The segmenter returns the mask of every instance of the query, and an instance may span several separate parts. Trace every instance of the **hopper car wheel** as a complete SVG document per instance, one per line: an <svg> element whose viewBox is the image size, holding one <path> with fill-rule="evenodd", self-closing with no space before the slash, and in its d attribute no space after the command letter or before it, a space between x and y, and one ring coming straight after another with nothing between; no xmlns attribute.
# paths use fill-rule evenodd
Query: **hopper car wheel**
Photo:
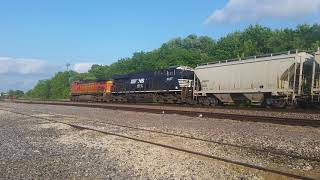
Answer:
<svg viewBox="0 0 320 180"><path fill-rule="evenodd" d="M210 101L209 101L208 97L201 97L203 98L199 98L199 103L205 106L209 106L210 105Z"/></svg>
<svg viewBox="0 0 320 180"><path fill-rule="evenodd" d="M264 101L266 102L264 103L267 108L273 108L271 107L280 108L286 108L288 104L287 104L286 100L282 99L278 99L268 98Z"/></svg>
<svg viewBox="0 0 320 180"><path fill-rule="evenodd" d="M218 99L217 99L214 97L210 97L210 102L211 104L209 105L213 106L213 107L218 105L219 103Z"/></svg>
<svg viewBox="0 0 320 180"><path fill-rule="evenodd" d="M154 94L152 98L153 99L153 103L158 103L159 102L159 98L157 94Z"/></svg>
<svg viewBox="0 0 320 180"><path fill-rule="evenodd" d="M264 100L266 101L263 102L263 106L264 106L269 109L270 108L272 108L273 102L272 98L268 98Z"/></svg>
<svg viewBox="0 0 320 180"><path fill-rule="evenodd" d="M214 106L218 105L219 102L216 98L212 97L203 97L199 98L199 104L201 104L205 106Z"/></svg>
<svg viewBox="0 0 320 180"><path fill-rule="evenodd" d="M287 106L287 102L284 100L279 100L281 101L277 101L279 102L275 104L276 107L281 108L285 108Z"/></svg>

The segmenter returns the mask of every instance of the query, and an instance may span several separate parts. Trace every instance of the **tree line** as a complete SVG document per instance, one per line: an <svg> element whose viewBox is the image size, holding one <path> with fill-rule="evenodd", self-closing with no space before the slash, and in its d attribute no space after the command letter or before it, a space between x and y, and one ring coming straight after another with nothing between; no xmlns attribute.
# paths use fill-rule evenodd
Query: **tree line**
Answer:
<svg viewBox="0 0 320 180"><path fill-rule="evenodd" d="M26 93L26 96L34 98L51 99L61 99L68 98L70 93L70 86L73 81L82 80L106 79L111 77L116 74L125 74L165 68L176 65L183 65L192 67L196 67L198 64L222 60L246 57L255 55L279 52L297 49L309 51L315 51L320 45L320 24L312 24L314 25L303 24L295 28L273 29L259 25L251 25L243 31L237 31L229 34L217 40L215 40L208 36L204 36L190 35L184 38L175 38L161 45L159 48L149 52L135 52L132 57L120 59L114 63L107 65L93 65L87 73L79 73L72 71L59 72L51 79L39 81L35 87Z"/></svg>
<svg viewBox="0 0 320 180"><path fill-rule="evenodd" d="M0 99L7 98L17 98L24 97L25 93L23 91L19 90L9 90L7 93L3 92L0 93Z"/></svg>

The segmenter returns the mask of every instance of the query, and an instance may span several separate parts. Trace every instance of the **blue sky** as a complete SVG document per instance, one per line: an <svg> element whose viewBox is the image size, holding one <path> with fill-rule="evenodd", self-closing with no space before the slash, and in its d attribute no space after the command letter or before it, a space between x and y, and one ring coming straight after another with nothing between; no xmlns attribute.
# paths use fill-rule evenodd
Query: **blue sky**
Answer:
<svg viewBox="0 0 320 180"><path fill-rule="evenodd" d="M131 56L134 51L148 51L156 48L171 38L186 36L190 34L207 35L217 39L230 32L243 29L249 24L257 23L274 28L294 27L298 24L319 22L320 0L314 0L285 0L281 1L271 0L222 0L218 1L212 0L161 0L156 1L144 0L119 0L115 1L97 0L86 1L72 0L30 0L26 1L10 0L0 0L0 80L6 79L10 74L15 74L8 85L0 85L0 91L6 90L10 88L18 88L26 90L33 86L38 80L50 77L55 72L62 69L68 61L75 70L84 71L93 63L104 64L110 64L120 58ZM30 71L21 72L26 65ZM21 83L24 79L29 83ZM33 67L36 63L42 65ZM50 69L44 72L40 69ZM15 66L16 62L22 67ZM9 70L16 67L16 70Z"/></svg>
<svg viewBox="0 0 320 180"><path fill-rule="evenodd" d="M61 62L70 61L74 63L81 61L95 61L103 63L110 63L121 57L126 57L131 55L134 51L149 50L156 48L162 43L174 37L185 36L192 33L201 34L207 34L218 37L225 32L221 29L217 30L214 28L203 25L203 21L208 17L215 8L223 6L222 0L219 4L211 0L203 0L201 4L194 0L179 0L175 1L169 0L153 1L147 0L128 1L121 0L115 1L74 1L72 0L64 1L54 0L56 1L36 0L20 1L10 0L1 4L0 9L0 19L1 23L0 34L0 38L5 43L0 43L0 52L2 56L12 56L21 57L38 58Z"/></svg>

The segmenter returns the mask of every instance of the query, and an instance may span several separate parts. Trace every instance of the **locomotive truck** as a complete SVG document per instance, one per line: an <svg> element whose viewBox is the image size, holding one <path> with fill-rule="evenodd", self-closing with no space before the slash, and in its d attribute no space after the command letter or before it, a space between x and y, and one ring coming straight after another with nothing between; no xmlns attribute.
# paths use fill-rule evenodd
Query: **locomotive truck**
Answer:
<svg viewBox="0 0 320 180"><path fill-rule="evenodd" d="M233 104L246 103L258 105L281 107L307 102L320 102L320 50L312 54L297 51L264 55L221 61L199 65L194 69L183 66L178 66L160 70L122 75L114 75L112 80L89 81L76 82L72 84L71 93L71 101L132 102L176 103L199 104L209 106L214 106L220 104Z"/></svg>

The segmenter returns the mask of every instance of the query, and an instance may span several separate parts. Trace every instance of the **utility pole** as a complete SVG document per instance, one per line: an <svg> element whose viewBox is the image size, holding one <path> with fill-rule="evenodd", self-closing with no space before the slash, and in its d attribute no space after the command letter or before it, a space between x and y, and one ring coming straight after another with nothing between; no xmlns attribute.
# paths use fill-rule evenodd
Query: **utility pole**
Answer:
<svg viewBox="0 0 320 180"><path fill-rule="evenodd" d="M68 71L69 71L70 63L68 63L66 64L67 70Z"/></svg>

